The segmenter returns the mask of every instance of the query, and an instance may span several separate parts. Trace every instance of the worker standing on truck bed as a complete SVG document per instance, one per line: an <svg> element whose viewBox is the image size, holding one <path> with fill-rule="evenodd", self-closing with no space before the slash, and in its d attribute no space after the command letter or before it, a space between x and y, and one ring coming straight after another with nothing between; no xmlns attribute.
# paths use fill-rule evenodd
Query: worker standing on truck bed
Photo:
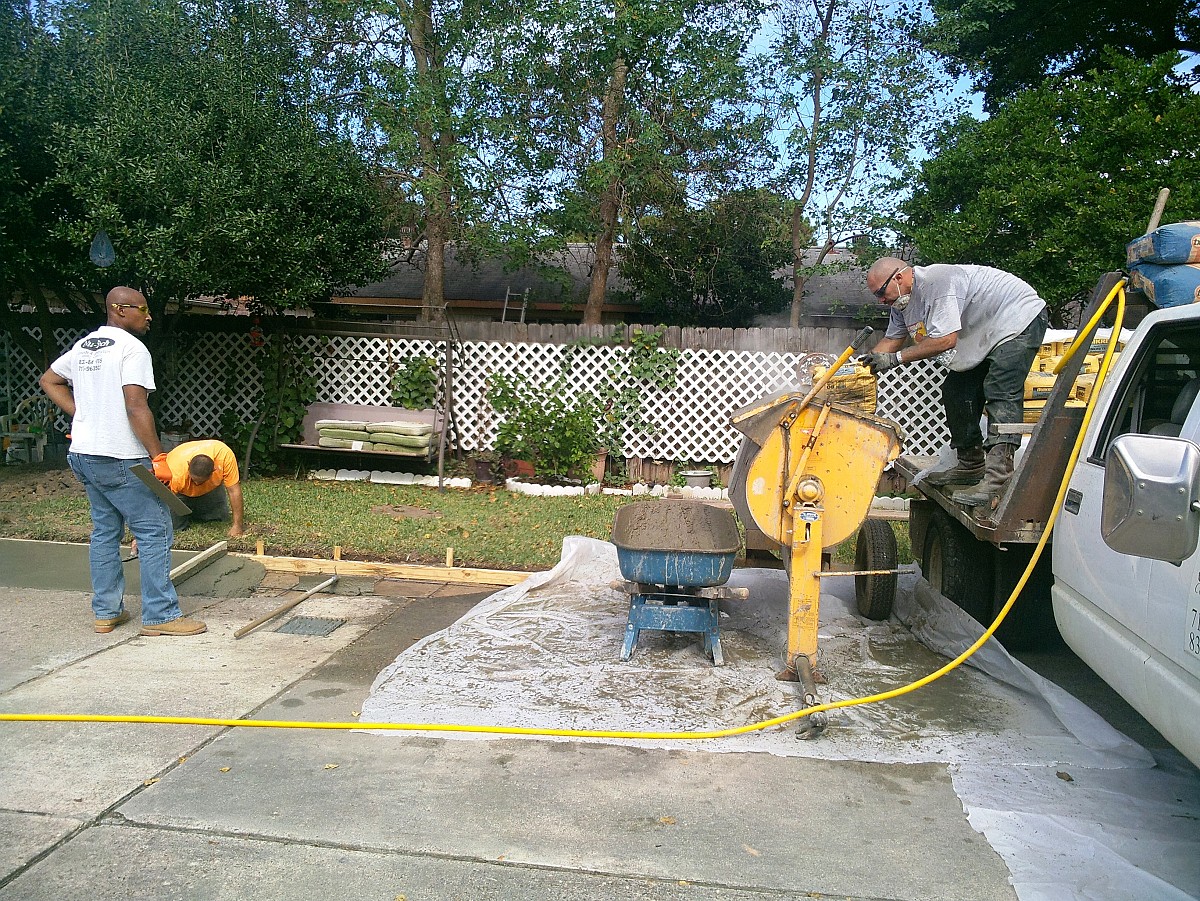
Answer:
<svg viewBox="0 0 1200 901"><path fill-rule="evenodd" d="M1048 325L1047 306L1033 287L1012 274L987 266L938 264L917 267L893 256L878 259L867 273L867 288L891 310L887 331L867 359L874 374L917 360L936 358L950 370L943 385L942 402L958 463L953 468L927 476L927 484L975 486L954 492L953 500L971 506L996 504L1013 471L1015 453L1021 435L998 433L996 426L1023 422L1023 386ZM986 412L989 426L986 440L980 429L980 416Z"/></svg>

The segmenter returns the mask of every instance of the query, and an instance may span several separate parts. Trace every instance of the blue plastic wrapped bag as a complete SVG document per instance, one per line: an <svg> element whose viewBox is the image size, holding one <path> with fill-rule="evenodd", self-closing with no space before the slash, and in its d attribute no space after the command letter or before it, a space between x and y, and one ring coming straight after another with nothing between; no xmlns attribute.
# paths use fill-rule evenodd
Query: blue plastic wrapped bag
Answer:
<svg viewBox="0 0 1200 901"><path fill-rule="evenodd" d="M1127 263L1131 265L1141 262L1172 265L1200 263L1200 221L1188 221L1165 225L1127 244Z"/></svg>
<svg viewBox="0 0 1200 901"><path fill-rule="evenodd" d="M1139 262L1130 268L1130 281L1133 288L1143 293L1153 305L1162 308L1200 302L1200 264L1167 266Z"/></svg>

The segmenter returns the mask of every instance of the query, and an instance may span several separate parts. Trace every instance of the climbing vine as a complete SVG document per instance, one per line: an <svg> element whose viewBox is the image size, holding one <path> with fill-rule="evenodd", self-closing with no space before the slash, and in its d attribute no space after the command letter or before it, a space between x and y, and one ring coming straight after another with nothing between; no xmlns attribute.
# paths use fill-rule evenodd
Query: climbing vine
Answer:
<svg viewBox="0 0 1200 901"><path fill-rule="evenodd" d="M436 360L430 356L418 354L407 357L398 364L392 375L391 386L392 390L391 401L393 406L415 410L422 410L434 407L436 400L436 392L438 376Z"/></svg>
<svg viewBox="0 0 1200 901"><path fill-rule="evenodd" d="M660 346L666 330L665 325L654 329L635 328L631 330L628 346L607 373L605 383L598 389L598 399L602 417L600 428L600 443L614 456L624 456L624 435L629 431L652 434L656 426L648 419L646 402L653 393L669 391L676 386L681 350Z"/></svg>
<svg viewBox="0 0 1200 901"><path fill-rule="evenodd" d="M261 379L262 391L248 421L231 408L221 415L222 436L240 458L244 475L253 467L270 471L278 466L282 453L280 445L298 443L302 436L302 423L307 407L316 399L317 379L314 354L300 349L297 342L290 336L279 333L268 335L259 330L251 340L250 363L258 369ZM231 371L226 391L227 397L235 397L245 377L240 371Z"/></svg>

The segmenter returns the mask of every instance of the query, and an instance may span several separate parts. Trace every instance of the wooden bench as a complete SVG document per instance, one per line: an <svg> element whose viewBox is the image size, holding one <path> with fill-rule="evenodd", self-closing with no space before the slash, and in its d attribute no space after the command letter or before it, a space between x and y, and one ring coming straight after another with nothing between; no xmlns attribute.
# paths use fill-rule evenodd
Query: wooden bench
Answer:
<svg viewBox="0 0 1200 901"><path fill-rule="evenodd" d="M441 412L433 409L419 410L380 406L316 402L309 405L302 423L302 443L280 445L285 449L322 454L361 455L375 460L384 459L419 459L427 462L435 458L438 450L442 423ZM403 421L433 425L433 432L428 450L385 452L344 448L329 448L320 446L316 423L323 420L339 420L377 423Z"/></svg>

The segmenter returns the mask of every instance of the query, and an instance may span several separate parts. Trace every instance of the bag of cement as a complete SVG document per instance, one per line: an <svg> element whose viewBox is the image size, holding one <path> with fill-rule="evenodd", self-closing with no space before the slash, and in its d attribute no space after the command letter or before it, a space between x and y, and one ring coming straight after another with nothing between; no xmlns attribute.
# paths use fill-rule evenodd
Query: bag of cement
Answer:
<svg viewBox="0 0 1200 901"><path fill-rule="evenodd" d="M1200 221L1188 221L1165 225L1127 244L1127 263L1131 265L1140 262L1175 265L1194 263L1200 263Z"/></svg>
<svg viewBox="0 0 1200 901"><path fill-rule="evenodd" d="M824 400L855 408L870 414L874 414L877 402L877 385L876 378L865 364L854 361L849 361L836 371L817 396L817 400ZM814 383L828 371L828 366L814 366L812 372Z"/></svg>
<svg viewBox="0 0 1200 901"><path fill-rule="evenodd" d="M1130 268L1130 281L1133 288L1143 293L1154 306L1164 308L1190 304L1200 301L1200 264L1166 266L1140 262Z"/></svg>

